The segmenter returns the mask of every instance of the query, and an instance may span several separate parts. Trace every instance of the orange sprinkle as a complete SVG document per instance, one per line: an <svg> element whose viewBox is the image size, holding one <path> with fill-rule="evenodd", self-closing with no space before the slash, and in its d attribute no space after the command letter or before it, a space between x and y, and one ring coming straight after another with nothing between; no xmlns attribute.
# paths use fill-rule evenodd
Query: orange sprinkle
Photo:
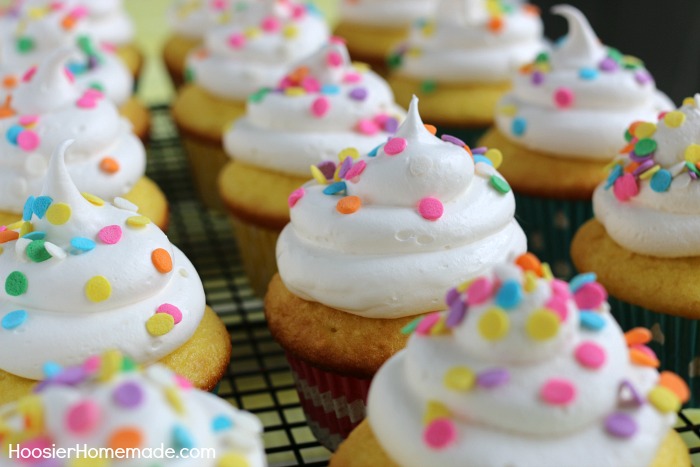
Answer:
<svg viewBox="0 0 700 467"><path fill-rule="evenodd" d="M643 366L647 366L655 368L658 368L660 364L659 360L638 349L629 349L629 354L631 362L636 365Z"/></svg>
<svg viewBox="0 0 700 467"><path fill-rule="evenodd" d="M309 72L309 68L306 66L301 66L292 71L292 72L289 76L290 80L294 83L296 84L301 83L301 82L304 78L308 76Z"/></svg>
<svg viewBox="0 0 700 467"><path fill-rule="evenodd" d="M428 124L424 124L424 126L432 135L436 135L437 129L434 125Z"/></svg>
<svg viewBox="0 0 700 467"><path fill-rule="evenodd" d="M542 275L542 266L540 261L533 253L527 252L521 255L515 260L515 264L525 271L531 271L541 277Z"/></svg>
<svg viewBox="0 0 700 467"><path fill-rule="evenodd" d="M343 214L351 214L355 212L360 209L362 203L359 197L355 196L346 196L339 200L336 206L337 211Z"/></svg>
<svg viewBox="0 0 700 467"><path fill-rule="evenodd" d="M109 174L113 174L119 171L120 167L118 161L113 158L109 157L104 157L100 162L99 166L101 170Z"/></svg>
<svg viewBox="0 0 700 467"><path fill-rule="evenodd" d="M17 231L11 230L7 230L0 232L0 243L4 243L10 241L15 240L19 238L19 234Z"/></svg>
<svg viewBox="0 0 700 467"><path fill-rule="evenodd" d="M0 106L0 119L5 118L11 117L15 115L15 113L11 106L12 96L8 95L5 100L5 102L1 105Z"/></svg>
<svg viewBox="0 0 700 467"><path fill-rule="evenodd" d="M471 150L469 146L465 144L463 147L468 154L473 157L472 151Z"/></svg>
<svg viewBox="0 0 700 467"><path fill-rule="evenodd" d="M525 4L522 8L523 12L530 15L536 16L540 16L540 8L535 5L531 4Z"/></svg>
<svg viewBox="0 0 700 467"><path fill-rule="evenodd" d="M628 129L629 133L634 136L635 134L636 129L640 124L645 123L642 121L636 121L631 124L630 125Z"/></svg>
<svg viewBox="0 0 700 467"><path fill-rule="evenodd" d="M640 164L637 162L631 162L631 163L626 166L625 165L624 172L627 173L632 173L638 168Z"/></svg>
<svg viewBox="0 0 700 467"><path fill-rule="evenodd" d="M660 373L658 384L665 387L670 390L684 403L688 401L690 397L690 391L685 381L676 374L669 371L664 371Z"/></svg>
<svg viewBox="0 0 700 467"><path fill-rule="evenodd" d="M652 337L651 331L646 328L641 327L637 327L630 330L625 333L625 339L628 346L645 344L651 341Z"/></svg>
<svg viewBox="0 0 700 467"><path fill-rule="evenodd" d="M205 49L198 49L195 53L195 57L198 59L204 59L208 57L209 55L208 51Z"/></svg>
<svg viewBox="0 0 700 467"><path fill-rule="evenodd" d="M3 87L8 88L13 88L17 86L18 82L18 80L16 76L12 75L9 75L4 77L2 83Z"/></svg>
<svg viewBox="0 0 700 467"><path fill-rule="evenodd" d="M68 31L72 30L75 26L76 24L76 20L74 17L70 16L66 16L62 19L61 24L62 28Z"/></svg>
<svg viewBox="0 0 700 467"><path fill-rule="evenodd" d="M522 74L529 74L533 72L534 68L534 64L533 63L529 63L520 67L518 71Z"/></svg>
<svg viewBox="0 0 700 467"><path fill-rule="evenodd" d="M171 271L173 266L171 256L165 249L159 248L153 251L151 256L152 262L158 272L163 273L167 273Z"/></svg>
<svg viewBox="0 0 700 467"><path fill-rule="evenodd" d="M494 32L499 32L503 29L504 25L503 19L500 17L492 17L488 23L488 29Z"/></svg>
<svg viewBox="0 0 700 467"><path fill-rule="evenodd" d="M620 149L619 153L621 154L625 154L630 152L634 150L636 142L634 141L628 144L621 149Z"/></svg>
<svg viewBox="0 0 700 467"><path fill-rule="evenodd" d="M108 447L115 450L121 448L123 449L138 448L142 445L143 436L140 430L136 428L123 428L114 432L109 439L108 443Z"/></svg>

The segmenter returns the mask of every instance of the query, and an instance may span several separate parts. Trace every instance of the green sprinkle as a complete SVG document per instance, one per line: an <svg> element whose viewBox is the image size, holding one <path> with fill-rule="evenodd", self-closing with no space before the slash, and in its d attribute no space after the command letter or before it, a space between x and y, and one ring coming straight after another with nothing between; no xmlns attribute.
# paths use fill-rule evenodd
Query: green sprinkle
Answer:
<svg viewBox="0 0 700 467"><path fill-rule="evenodd" d="M632 134L628 131L630 130L626 130L624 134L624 137L627 142L630 142L633 138Z"/></svg>
<svg viewBox="0 0 700 467"><path fill-rule="evenodd" d="M624 57L622 53L617 49L610 47L608 47L608 57L609 57L619 63L622 62L622 61Z"/></svg>
<svg viewBox="0 0 700 467"><path fill-rule="evenodd" d="M31 261L39 263L47 260L52 257L45 247L45 241L40 239L34 240L27 246L26 251L27 256Z"/></svg>
<svg viewBox="0 0 700 467"><path fill-rule="evenodd" d="M421 83L421 92L427 94L435 92L437 88L437 83L433 80L426 80Z"/></svg>
<svg viewBox="0 0 700 467"><path fill-rule="evenodd" d="M542 52L538 54L535 59L535 63L548 63L549 61L549 56L546 52Z"/></svg>
<svg viewBox="0 0 700 467"><path fill-rule="evenodd" d="M686 160L685 165L689 170L693 171L696 175L700 175L700 170L691 162L687 161Z"/></svg>
<svg viewBox="0 0 700 467"><path fill-rule="evenodd" d="M393 70L399 68L402 64L402 55L398 53L394 53L396 54L391 54L387 59L387 65L389 69Z"/></svg>
<svg viewBox="0 0 700 467"><path fill-rule="evenodd" d="M77 38L77 45L80 50L88 56L95 55L94 44L88 36L83 35Z"/></svg>
<svg viewBox="0 0 700 467"><path fill-rule="evenodd" d="M634 151L636 155L641 156L645 156L650 154L654 152L657 148L657 142L653 139L647 138L643 138L638 141L635 145Z"/></svg>
<svg viewBox="0 0 700 467"><path fill-rule="evenodd" d="M195 74L193 70L193 69L188 67L187 69L186 67L184 74L184 78L185 82L190 83L188 82L193 82L195 78Z"/></svg>
<svg viewBox="0 0 700 467"><path fill-rule="evenodd" d="M270 91L270 88L262 88L260 89L249 96L249 101L253 103L258 103L262 101Z"/></svg>
<svg viewBox="0 0 700 467"><path fill-rule="evenodd" d="M29 53L35 48L35 44L33 39L29 37L19 37L16 42L17 49L19 53Z"/></svg>
<svg viewBox="0 0 700 467"><path fill-rule="evenodd" d="M131 358L127 356L124 356L122 360L122 367L121 365L122 372L127 372L134 371L137 369L137 365L135 361Z"/></svg>
<svg viewBox="0 0 700 467"><path fill-rule="evenodd" d="M101 83L97 82L91 82L89 85L90 88L97 90L104 93L104 87Z"/></svg>
<svg viewBox="0 0 700 467"><path fill-rule="evenodd" d="M490 180L491 185L499 192L503 194L507 193L512 189L506 180L495 175L491 175Z"/></svg>
<svg viewBox="0 0 700 467"><path fill-rule="evenodd" d="M420 316L410 322L401 329L401 334L407 335L413 333L416 329L420 322L423 318L423 316Z"/></svg>
<svg viewBox="0 0 700 467"><path fill-rule="evenodd" d="M23 294L27 291L28 285L27 277L21 272L17 271L13 271L13 272L9 274L5 282L5 290L8 295L13 296L18 296Z"/></svg>

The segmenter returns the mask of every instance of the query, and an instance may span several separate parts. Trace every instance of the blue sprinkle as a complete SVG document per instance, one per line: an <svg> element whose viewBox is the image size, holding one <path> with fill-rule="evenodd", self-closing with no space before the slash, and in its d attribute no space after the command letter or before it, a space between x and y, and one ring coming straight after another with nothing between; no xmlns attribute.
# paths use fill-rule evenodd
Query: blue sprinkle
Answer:
<svg viewBox="0 0 700 467"><path fill-rule="evenodd" d="M584 67L579 70L579 76L581 79L588 80L592 80L597 78L599 73L597 69L596 68Z"/></svg>
<svg viewBox="0 0 700 467"><path fill-rule="evenodd" d="M522 300L523 295L521 286L519 282L514 280L507 280L502 285L495 297L495 303L499 306L505 309L511 309L517 307Z"/></svg>
<svg viewBox="0 0 700 467"><path fill-rule="evenodd" d="M480 162L485 163L489 165L493 166L493 162L489 159L486 157L482 155L473 155L474 161L475 164Z"/></svg>
<svg viewBox="0 0 700 467"><path fill-rule="evenodd" d="M313 14L317 16L323 16L321 12L315 5L311 3L307 3L305 6L308 13Z"/></svg>
<svg viewBox="0 0 700 467"><path fill-rule="evenodd" d="M195 444L193 439L190 433L184 426L180 425L176 425L173 430L172 437L173 435L173 443L176 450L188 449L192 449Z"/></svg>
<svg viewBox="0 0 700 467"><path fill-rule="evenodd" d="M658 192L666 192L669 188L671 184L672 180L672 176L670 172L665 169L661 169L654 174L651 179L650 184L653 191Z"/></svg>
<svg viewBox="0 0 700 467"><path fill-rule="evenodd" d="M605 187L606 190L611 188L614 184L617 179L623 174L623 169L621 165L615 165L615 167L613 168L608 176L607 181Z"/></svg>
<svg viewBox="0 0 700 467"><path fill-rule="evenodd" d="M234 424L232 420L228 417L224 415L218 415L213 419L212 424L212 429L214 432L218 432L226 430L232 428Z"/></svg>
<svg viewBox="0 0 700 467"><path fill-rule="evenodd" d="M368 153L368 157L376 157L380 148L384 145L382 143L374 148Z"/></svg>
<svg viewBox="0 0 700 467"><path fill-rule="evenodd" d="M43 373L46 379L51 378L61 373L62 367L58 363L54 362L46 362L43 366Z"/></svg>
<svg viewBox="0 0 700 467"><path fill-rule="evenodd" d="M90 251L95 248L96 245L94 241L83 237L73 237L70 242L71 246L80 252L86 252Z"/></svg>
<svg viewBox="0 0 700 467"><path fill-rule="evenodd" d="M47 196L40 196L35 199L33 206L34 213L39 219L43 218L48 208L53 201L51 197Z"/></svg>
<svg viewBox="0 0 700 467"><path fill-rule="evenodd" d="M67 64L68 69L73 75L78 76L82 74L87 70L87 66L83 64L76 62L72 62Z"/></svg>
<svg viewBox="0 0 700 467"><path fill-rule="evenodd" d="M33 207L35 199L35 197L30 195L24 205L22 219L25 221L30 221L33 213Z"/></svg>
<svg viewBox="0 0 700 467"><path fill-rule="evenodd" d="M331 95L336 95L340 93L340 88L338 85L330 84L323 84L321 88L321 92L322 94Z"/></svg>
<svg viewBox="0 0 700 467"><path fill-rule="evenodd" d="M606 323L603 317L599 314L594 312L588 311L581 311L579 317L580 315L580 323L581 327L589 330L598 331L604 328Z"/></svg>
<svg viewBox="0 0 700 467"><path fill-rule="evenodd" d="M515 136L522 136L526 131L527 127L527 123L525 119L521 117L517 117L513 119L512 124L512 131Z"/></svg>
<svg viewBox="0 0 700 467"><path fill-rule="evenodd" d="M32 240L41 240L45 239L46 235L47 234L43 231L34 231L26 234L22 237L24 238Z"/></svg>
<svg viewBox="0 0 700 467"><path fill-rule="evenodd" d="M6 132L6 137L9 142L14 145L18 145L17 140L19 135L24 129L22 126L18 125L12 125Z"/></svg>
<svg viewBox="0 0 700 467"><path fill-rule="evenodd" d="M339 181L341 182L336 182L324 188L323 193L327 195L333 195L346 191L347 187L345 182L343 181Z"/></svg>
<svg viewBox="0 0 700 467"><path fill-rule="evenodd" d="M15 310L5 315L0 323L3 329L7 330L11 330L15 329L23 324L27 320L28 316L27 312L24 310Z"/></svg>
<svg viewBox="0 0 700 467"><path fill-rule="evenodd" d="M591 272L587 273L580 274L571 279L569 283L569 288L571 293L575 293L579 288L588 283L595 282L597 277L595 273Z"/></svg>

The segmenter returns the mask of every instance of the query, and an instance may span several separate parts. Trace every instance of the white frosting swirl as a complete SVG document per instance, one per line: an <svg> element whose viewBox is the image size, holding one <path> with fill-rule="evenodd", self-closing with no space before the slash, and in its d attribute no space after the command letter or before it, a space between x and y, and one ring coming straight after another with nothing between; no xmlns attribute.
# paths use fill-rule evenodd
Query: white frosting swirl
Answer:
<svg viewBox="0 0 700 467"><path fill-rule="evenodd" d="M521 7L505 7L495 0L441 0L435 15L428 20L415 22L408 39L396 50L401 63L395 71L396 75L425 80L434 80L444 83L480 83L509 82L516 68L533 58L542 47L542 24L538 15Z"/></svg>
<svg viewBox="0 0 700 467"><path fill-rule="evenodd" d="M20 212L28 195L38 193L41 189L50 155L59 144L70 137L77 140L68 157L69 171L80 189L109 200L127 193L145 173L145 151L143 145L131 131L131 125L120 116L115 105L94 90L82 91L63 68L70 51L56 50L38 66L33 74L28 74L12 92L10 105L15 115L0 119L0 210Z"/></svg>
<svg viewBox="0 0 700 467"><path fill-rule="evenodd" d="M525 250L525 236L513 217L515 206L512 192L500 193L491 186L494 180L502 180L493 168L482 162L476 166L463 147L436 138L426 130L418 115L417 101L414 97L407 117L394 138L378 150L376 157L357 162L366 165L365 171L345 182L345 193L363 206L352 214L342 214L336 208L341 197L324 194L326 186L310 183L304 187L305 194L291 209L291 223L284 228L277 245L277 262L281 278L290 291L302 298L322 303L347 312L373 318L392 318L428 312L441 308L441 294L435 293L451 283L472 278L493 265ZM406 146L398 155L392 155L402 143Z"/></svg>
<svg viewBox="0 0 700 467"><path fill-rule="evenodd" d="M134 457L113 460L124 467L151 466L160 449L168 450L174 456L167 458L167 466L188 466L195 462L198 466L209 467L221 466L224 459L251 467L264 467L266 463L262 437L262 424L254 415L238 409L214 395L194 388L186 381L164 366L154 365L144 369L136 368L128 370L114 369L109 378L104 377L110 363L122 364L120 354L111 353L99 358L93 357L80 366L67 368L49 380L38 393L25 397L17 403L0 407L0 433L7 432L8 437L0 440L0 465L6 467L26 465L27 460L19 459L16 453L9 459L8 444L19 444L21 448L73 449L85 445L90 449L115 448L115 438L126 431L138 439L137 446L144 458ZM205 455L207 449L215 449L215 455ZM193 461L197 453L196 448L202 456Z"/></svg>
<svg viewBox="0 0 700 467"><path fill-rule="evenodd" d="M204 47L195 51L187 58L187 67L195 82L211 93L222 98L242 101L261 87L274 86L284 76L290 65L312 54L329 40L328 26L317 11L294 1L262 0L249 6L245 11L238 15L234 15L230 24L213 29L206 35Z"/></svg>
<svg viewBox="0 0 700 467"><path fill-rule="evenodd" d="M72 0L73 4L87 8L89 13L87 25L87 29L89 34L101 42L105 42L117 46L126 45L133 42L135 34L133 23L124 8L122 0Z"/></svg>
<svg viewBox="0 0 700 467"><path fill-rule="evenodd" d="M631 142L634 146L642 139L655 142L656 149L645 158L636 160L647 165L650 177L644 175L644 170L635 171L625 176L626 180L621 177L622 165L634 163L634 153L626 163L621 159L608 180L594 191L593 204L596 218L604 225L609 236L626 249L640 254L671 258L700 256L700 240L697 235L700 228L700 184L693 170L688 168L687 162L693 167L698 157L694 155L700 148L700 95L696 95L694 99L690 98L680 109L666 114L654 124L646 122L647 128L654 128L653 133L643 138L634 137Z"/></svg>
<svg viewBox="0 0 700 467"><path fill-rule="evenodd" d="M168 23L176 34L182 36L194 39L202 39L211 28L217 26L229 16L237 11L246 10L250 2L246 0L176 0L169 8L167 12Z"/></svg>
<svg viewBox="0 0 700 467"><path fill-rule="evenodd" d="M343 22L386 27L407 27L420 18L431 16L437 4L437 0L341 0L339 16Z"/></svg>
<svg viewBox="0 0 700 467"><path fill-rule="evenodd" d="M307 59L297 64L277 88L248 102L246 115L237 121L224 135L224 145L229 155L237 160L261 167L302 177L308 175L309 166L325 160L333 160L341 149L353 147L365 154L382 143L394 132L405 112L394 103L393 93L384 80L370 70L360 70L351 65L347 50L343 44L332 42ZM302 79L299 75L299 70L309 70ZM302 89L303 95L289 94ZM382 126L375 121L384 121ZM324 109L317 107L323 103Z"/></svg>
<svg viewBox="0 0 700 467"><path fill-rule="evenodd" d="M140 363L153 363L183 345L194 333L204 313L205 303L203 287L193 266L158 227L133 211L118 208L100 200L95 204L82 196L72 181L64 163L67 144L63 143L52 157L41 197L30 197L25 205L19 240L6 235L0 260L0 278L4 283L0 305L2 324L0 328L0 368L12 374L32 379L42 378L42 364L52 360L63 365L77 364L87 355L100 353L109 349L119 349ZM147 328L165 316L153 318L165 303L180 309L181 321L173 315L175 323L159 337ZM18 325L12 316L21 318Z"/></svg>
<svg viewBox="0 0 700 467"><path fill-rule="evenodd" d="M570 290L567 283L527 276L515 265L500 265L479 281L487 281L490 292L468 286L466 296L455 292L450 312L424 318L437 324L422 329L423 321L404 349L389 360L374 377L368 399L368 418L373 431L386 453L399 464L406 467L430 465L452 466L475 465L486 467L579 466L584 458L586 464L599 466L650 465L663 439L674 423L675 412L662 413L651 403L630 404L625 398L630 387L644 399L659 379L656 370L631 364L626 342L605 301L604 293L597 293L596 307L585 312L595 318L598 328L585 327L578 306L591 298ZM544 314L556 321L545 338L543 322L534 322ZM517 302L512 294L502 293L506 287L519 289ZM498 313L502 325L483 324ZM466 308L465 314L455 320L459 306ZM434 431L439 424L443 429L436 439ZM598 284L582 286L603 290Z"/></svg>
<svg viewBox="0 0 700 467"><path fill-rule="evenodd" d="M564 40L549 53L543 51L532 64L526 67L515 77L513 90L502 99L497 108L496 125L501 132L523 146L558 157L575 157L608 160L625 143L621 136L629 122L639 119L653 119L660 111L672 109L673 105L666 95L656 89L653 79L640 61L601 44L583 14L572 6L562 5L553 8L553 12L563 16L568 20L570 32Z"/></svg>

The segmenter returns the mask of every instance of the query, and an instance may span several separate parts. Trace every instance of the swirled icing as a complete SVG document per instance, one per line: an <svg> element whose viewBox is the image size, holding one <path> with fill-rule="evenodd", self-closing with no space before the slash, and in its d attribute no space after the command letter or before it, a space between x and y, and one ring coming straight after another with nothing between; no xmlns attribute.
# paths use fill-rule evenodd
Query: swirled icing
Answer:
<svg viewBox="0 0 700 467"><path fill-rule="evenodd" d="M194 51L187 59L187 76L212 94L227 99L243 101L261 87L273 87L284 76L290 65L312 54L329 40L328 27L318 11L291 0L262 0L250 4L246 10L232 16L230 23L213 29L205 36L204 46Z"/></svg>
<svg viewBox="0 0 700 467"><path fill-rule="evenodd" d="M38 379L42 377L42 367L48 360L64 365L78 364L85 355L97 354L109 349L118 349L141 363L153 363L183 345L194 333L204 313L205 305L203 287L193 266L158 227L131 209L121 209L89 194L82 194L74 184L64 162L69 143L62 143L52 156L43 189L37 197L29 196L23 210L23 220L0 233L3 251L0 255L0 279L4 284L0 306L0 369L25 378ZM71 153L79 153L78 142L70 148ZM129 207L127 202L115 200L119 205Z"/></svg>
<svg viewBox="0 0 700 467"><path fill-rule="evenodd" d="M437 0L367 0L341 0L340 5L340 16L342 21L350 23L388 27L407 27L417 20L431 15L437 4Z"/></svg>
<svg viewBox="0 0 700 467"><path fill-rule="evenodd" d="M660 257L690 257L700 255L700 241L696 235L700 226L700 209L697 204L700 199L700 184L697 180L700 173L696 164L700 159L700 94L693 98L688 98L678 110L664 113L654 122L634 122L624 134L629 143L623 150L626 157L620 157L612 167L608 180L599 186L594 193L593 201L595 216L605 227L608 235L624 248L637 253Z"/></svg>
<svg viewBox="0 0 700 467"><path fill-rule="evenodd" d="M656 89L653 79L640 60L601 44L583 14L573 6L561 5L554 8L553 12L564 16L569 24L569 34L549 52L541 52L534 62L524 67L514 80L514 89L501 100L496 111L496 125L503 134L526 147L558 157L574 157L607 160L625 143L621 136L627 125L636 119L653 119L660 111L672 109L673 105L666 95Z"/></svg>
<svg viewBox="0 0 700 467"><path fill-rule="evenodd" d="M266 463L262 439L262 424L254 415L238 409L214 395L196 389L186 380L165 367L157 364L143 369L118 352L107 352L51 375L39 387L35 394L27 396L16 403L0 407L0 466L14 466L40 462L41 456L32 460L20 460L17 452L10 457L9 449L23 448L32 449L65 450L83 446L90 448L138 448L142 457L120 458L111 459L124 466L150 466L155 459L165 459L166 455L157 450L170 450L171 456L160 462L172 466L198 465L209 467L224 465L245 465L251 467L264 467ZM214 449L215 453L206 453L204 449ZM77 458L74 452L68 459Z"/></svg>
<svg viewBox="0 0 700 467"><path fill-rule="evenodd" d="M300 176L308 175L308 166L327 160L334 159L339 151L352 146L364 154L384 142L396 129L405 112L395 104L392 92L384 80L370 70L359 68L351 64L347 50L342 43L335 42L327 45L307 59L299 63L284 77L276 88L259 90L248 102L246 115L234 123L224 136L224 145L228 153L237 160L268 169Z"/></svg>
<svg viewBox="0 0 700 467"><path fill-rule="evenodd" d="M223 22L227 21L229 15L233 12L246 9L249 3L247 0L240 0L236 1L228 0L177 0L168 8L167 15L168 22L175 33L181 36L196 39L201 39L210 28L218 26Z"/></svg>
<svg viewBox="0 0 700 467"><path fill-rule="evenodd" d="M529 467L544 465L579 466L584 458L586 464L599 466L650 465L664 437L673 426L676 411L688 395L687 387L675 374L664 374L662 379L653 367L659 362L646 344L652 338L649 331L639 328L624 336L607 307L605 291L591 274L579 276L568 283L551 278L538 263L519 263L499 264L488 274L448 292L446 301L450 311L430 314L408 326L415 330L405 349L390 359L374 377L368 398L368 415L370 426L385 452L400 465L409 467L426 465L459 466L463 465ZM659 403L659 394L671 401L670 407Z"/></svg>
<svg viewBox="0 0 700 467"><path fill-rule="evenodd" d="M466 280L482 272L494 264L525 250L525 236L514 218L514 198L507 184L483 156L474 156L475 164L461 141L444 135L442 140L430 133L421 122L414 97L406 119L394 137L354 163L346 158L330 171L330 180L326 181L318 168L314 167L316 182L310 182L290 196L291 222L284 228L277 245L277 262L281 278L288 289L299 297L362 316L378 318L391 318L416 314L439 309L442 297L434 292L452 282Z"/></svg>

